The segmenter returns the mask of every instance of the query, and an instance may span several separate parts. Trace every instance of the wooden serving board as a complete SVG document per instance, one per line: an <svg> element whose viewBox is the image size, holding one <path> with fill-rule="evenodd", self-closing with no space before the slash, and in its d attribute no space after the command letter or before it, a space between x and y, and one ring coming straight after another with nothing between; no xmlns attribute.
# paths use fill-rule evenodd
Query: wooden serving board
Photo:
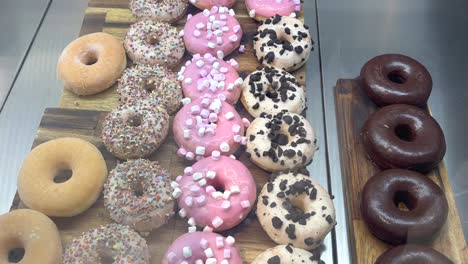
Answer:
<svg viewBox="0 0 468 264"><path fill-rule="evenodd" d="M336 110L340 147L340 153L343 179L346 196L348 217L347 221L350 227L354 263L365 264L373 264L378 256L390 246L376 238L369 232L360 212L360 200L361 192L367 180L380 170L368 158L361 140L361 129L370 114L377 110L376 106L361 89L357 80L338 80L335 90ZM444 190L449 206L449 212L447 220L438 237L428 245L441 252L457 264L468 263L468 252L465 241L460 220L444 163L442 162L439 167L427 175Z"/></svg>

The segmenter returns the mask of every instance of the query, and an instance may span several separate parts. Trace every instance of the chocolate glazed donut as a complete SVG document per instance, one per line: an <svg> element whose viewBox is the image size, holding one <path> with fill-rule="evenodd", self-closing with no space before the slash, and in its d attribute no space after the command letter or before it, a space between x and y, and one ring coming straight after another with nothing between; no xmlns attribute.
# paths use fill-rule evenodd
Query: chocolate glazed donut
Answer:
<svg viewBox="0 0 468 264"><path fill-rule="evenodd" d="M394 245L402 244L408 242L425 242L431 239L438 232L445 222L448 214L448 204L443 192L431 179L419 173L412 171L396 169L381 172L369 179L362 192L361 203L361 210L362 216L372 234L382 240Z"/></svg>
<svg viewBox="0 0 468 264"><path fill-rule="evenodd" d="M428 247L416 245L402 245L393 248L385 252L376 260L375 264L453 264L453 262L445 256L439 252Z"/></svg>
<svg viewBox="0 0 468 264"><path fill-rule="evenodd" d="M446 146L444 135L437 121L424 111L416 107L408 105L397 104L384 107L371 115L363 126L362 133L364 146L370 158L382 169L397 168L414 170L422 172L427 172L437 166L445 154Z"/></svg>
<svg viewBox="0 0 468 264"><path fill-rule="evenodd" d="M393 104L408 104L418 106L424 106L430 96L432 88L432 79L429 73L425 67L417 61L407 56L396 54L386 54L375 57L367 62L361 69L360 78L362 81L363 87L368 95L377 105L382 106Z"/></svg>

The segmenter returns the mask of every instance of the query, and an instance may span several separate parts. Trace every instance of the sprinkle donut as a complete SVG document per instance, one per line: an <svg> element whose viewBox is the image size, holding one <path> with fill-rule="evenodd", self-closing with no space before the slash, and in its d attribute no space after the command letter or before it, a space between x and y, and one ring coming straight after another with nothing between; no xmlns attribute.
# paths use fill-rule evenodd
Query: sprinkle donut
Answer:
<svg viewBox="0 0 468 264"><path fill-rule="evenodd" d="M115 156L120 159L133 159L146 157L152 154L163 142L168 134L169 126L169 116L165 109L151 101L146 100L142 100L129 104L123 105L107 114L103 123L102 134L102 140L106 148Z"/></svg>
<svg viewBox="0 0 468 264"><path fill-rule="evenodd" d="M185 47L177 29L169 24L161 22L156 22L149 20L142 20L130 26L128 31L124 40L124 46L128 54L132 61L139 64L158 65L165 66L169 68L174 68L179 62L183 56L185 51Z"/></svg>
<svg viewBox="0 0 468 264"><path fill-rule="evenodd" d="M203 97L207 94L213 97L216 97L231 104L235 104L238 100L241 92L240 85L242 84L242 80L236 70L239 68L239 64L233 59L227 62L221 59L218 59L209 53L202 56L199 54L194 54L192 60L187 62L185 67L184 65L179 72L179 80L181 81L183 90L185 96L193 100Z"/></svg>
<svg viewBox="0 0 468 264"><path fill-rule="evenodd" d="M271 248L260 254L251 264L278 263L276 264L285 263L296 264L300 263L319 264L315 259L313 254L305 250L298 248L293 247L290 245L281 245Z"/></svg>
<svg viewBox="0 0 468 264"><path fill-rule="evenodd" d="M247 130L246 135L247 138L246 151L247 156L256 164L260 167L268 171L281 171L281 170L302 168L308 165L312 160L314 154L317 149L315 136L313 129L308 121L303 117L299 115L283 111L274 115L263 113L253 121Z"/></svg>
<svg viewBox="0 0 468 264"><path fill-rule="evenodd" d="M241 118L235 109L227 103L217 98L214 99L206 97L190 102L190 99L184 100L187 104L177 113L174 120L173 129L174 137L175 141L180 148L177 153L180 157L184 157L189 160L198 159L212 155L217 157L221 154L226 155L230 155L234 153L240 145L246 143L246 138L242 136L244 133L244 127Z"/></svg>
<svg viewBox="0 0 468 264"><path fill-rule="evenodd" d="M336 224L334 206L329 194L321 185L311 178L306 175L291 173L278 175L271 181L265 184L259 196L257 204L257 216L260 223L270 238L279 244L287 244L291 243L294 247L310 250L320 246L323 240Z"/></svg>
<svg viewBox="0 0 468 264"><path fill-rule="evenodd" d="M210 9L215 6L221 6L230 8L231 7L238 1L236 0L189 0L194 6L200 9Z"/></svg>
<svg viewBox="0 0 468 264"><path fill-rule="evenodd" d="M216 159L209 157L196 162L192 167L187 167L184 171L184 176L178 177L177 181L172 183L174 188L173 195L177 197L180 210L178 215L189 218L188 223L191 227L200 226L207 227L208 229L217 231L229 229L239 224L249 213L256 199L256 186L253 178L250 172L241 162L226 156L222 156Z"/></svg>
<svg viewBox="0 0 468 264"><path fill-rule="evenodd" d="M162 264L184 264L192 263L199 264L203 263L210 264L242 264L243 262L238 249L234 246L235 240L233 236L224 237L215 233L209 232L193 232L184 234L177 238L170 246L166 252L162 260Z"/></svg>
<svg viewBox="0 0 468 264"><path fill-rule="evenodd" d="M248 13L250 17L258 21L262 21L267 19L276 15L296 17L296 12L299 12L301 9L301 0L246 0L246 6Z"/></svg>
<svg viewBox="0 0 468 264"><path fill-rule="evenodd" d="M265 20L259 27L256 35L253 40L255 54L260 62L265 65L269 65L278 68L291 72L299 68L306 63L312 49L313 42L308 29L300 20L290 17L282 17L277 15Z"/></svg>
<svg viewBox="0 0 468 264"><path fill-rule="evenodd" d="M126 69L119 80L118 91L120 96L120 100L123 105L137 100L150 99L157 101L166 109L169 114L175 113L181 107L182 91L178 80L176 74L164 67L159 66L141 65L137 65Z"/></svg>
<svg viewBox="0 0 468 264"><path fill-rule="evenodd" d="M157 162L141 159L137 159L118 164L116 168L111 171L104 187L104 204L112 219L117 222L123 224L128 225L140 232L148 232L161 226L167 222L174 213L174 202L171 195L171 178L167 171L159 166Z"/></svg>
<svg viewBox="0 0 468 264"><path fill-rule="evenodd" d="M108 263L131 264L148 264L150 259L149 250L146 241L136 232L131 229L127 226L113 223L90 230L84 233L81 237L73 239L69 246L66 249L63 258L63 264L86 263Z"/></svg>
<svg viewBox="0 0 468 264"><path fill-rule="evenodd" d="M239 47L243 32L241 26L235 17L235 14L233 10L226 7L219 7L215 6L210 10L206 9L192 17L189 15L187 22L182 33L184 41L188 51L192 54L204 54L209 53L221 59L229 54Z"/></svg>
<svg viewBox="0 0 468 264"><path fill-rule="evenodd" d="M265 67L250 74L244 81L242 87L242 93L241 102L249 113L254 117L258 117L262 112L275 113L285 110L292 113L301 114L306 106L306 101L305 88L299 85L294 76L285 71L271 67Z"/></svg>
<svg viewBox="0 0 468 264"><path fill-rule="evenodd" d="M130 9L133 15L138 18L164 22L171 23L176 21L183 17L188 7L188 0L131 0L130 5Z"/></svg>

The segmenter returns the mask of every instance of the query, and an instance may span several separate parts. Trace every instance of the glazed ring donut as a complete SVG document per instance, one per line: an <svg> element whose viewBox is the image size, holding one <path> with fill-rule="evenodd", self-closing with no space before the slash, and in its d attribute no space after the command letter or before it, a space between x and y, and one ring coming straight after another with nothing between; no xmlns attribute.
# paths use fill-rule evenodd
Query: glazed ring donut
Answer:
<svg viewBox="0 0 468 264"><path fill-rule="evenodd" d="M296 17L296 12L299 12L301 9L301 0L246 0L245 2L248 14L252 18L258 21L263 21L267 19L276 15Z"/></svg>
<svg viewBox="0 0 468 264"><path fill-rule="evenodd" d="M364 89L368 95L377 105L382 106L393 104L408 104L421 107L425 106L432 90L432 80L431 76L425 67L417 61L409 57L398 54L385 54L373 58L366 63L361 69L360 78L363 84Z"/></svg>
<svg viewBox="0 0 468 264"><path fill-rule="evenodd" d="M149 232L165 224L172 216L174 212L174 202L171 195L171 178L167 171L159 166L158 162L141 159L137 159L118 164L110 173L104 187L104 205L113 220L119 223L130 226L140 233Z"/></svg>
<svg viewBox="0 0 468 264"><path fill-rule="evenodd" d="M381 172L370 178L364 187L362 192L361 203L361 211L363 218L372 234L382 240L394 245L415 241L427 241L432 238L441 228L445 223L448 213L448 204L443 192L432 180L419 173L406 170L394 169ZM402 202L408 210L404 210L399 207Z"/></svg>
<svg viewBox="0 0 468 264"><path fill-rule="evenodd" d="M182 93L181 87L176 74L164 67L159 66L141 65L137 65L126 69L119 81L118 90L121 103L125 104L144 99L151 99L158 102L166 109L169 114L175 113L181 107Z"/></svg>
<svg viewBox="0 0 468 264"><path fill-rule="evenodd" d="M76 138L60 138L43 143L32 150L25 159L19 173L18 180L18 193L21 199L27 207L41 212L49 216L68 217L78 215L87 209L97 200L103 187L107 174L107 170L106 163L100 151L92 144L84 140ZM59 182L60 178L71 171L71 177L64 182Z"/></svg>
<svg viewBox="0 0 468 264"><path fill-rule="evenodd" d="M199 9L203 10L206 9L210 9L215 6L221 6L229 8L233 6L237 1L238 0L189 0L189 2Z"/></svg>
<svg viewBox="0 0 468 264"><path fill-rule="evenodd" d="M316 264L320 264L315 259L313 254L305 250L298 248L293 247L290 245L280 245L269 249L257 256L251 264L255 264L276 263L278 264L283 263L297 264L301 263Z"/></svg>
<svg viewBox="0 0 468 264"><path fill-rule="evenodd" d="M423 172L429 171L438 165L444 156L446 148L445 138L443 132L436 120L424 111L414 106L400 104L387 106L382 108L370 116L364 125L362 132L364 146L370 158L382 169L397 168L415 170Z"/></svg>
<svg viewBox="0 0 468 264"><path fill-rule="evenodd" d="M234 246L235 240L232 236L226 238L218 234L210 232L193 232L184 234L177 238L169 247L162 260L162 264L180 264L191 263L200 264L198 263L214 264L218 263L221 264L242 264L243 262L238 249Z"/></svg>
<svg viewBox="0 0 468 264"><path fill-rule="evenodd" d="M188 0L130 0L130 10L134 16L140 19L145 19L170 23L174 22L178 20L183 17L188 7Z"/></svg>
<svg viewBox="0 0 468 264"><path fill-rule="evenodd" d="M260 63L267 66L271 66L291 72L299 68L306 63L312 49L313 42L307 26L306 26L298 19L290 17L282 17L277 15L262 22L258 29L257 34L253 37L254 52Z"/></svg>
<svg viewBox="0 0 468 264"><path fill-rule="evenodd" d="M71 243L67 247L64 254L64 264L81 263L121 263L144 264L148 264L150 260L149 250L146 241L137 233L127 226L113 223L106 225L84 232L81 237L73 239Z"/></svg>
<svg viewBox="0 0 468 264"><path fill-rule="evenodd" d="M277 176L271 181L265 184L259 196L257 204L257 216L260 223L265 231L273 241L279 244L291 244L295 247L307 250L313 249L321 245L323 240L336 224L335 217L335 210L334 205L328 193L321 185L311 178L307 176L290 172L286 174L281 174Z"/></svg>
<svg viewBox="0 0 468 264"><path fill-rule="evenodd" d="M242 93L241 102L249 113L254 117L258 117L262 112L271 113L271 114L286 110L292 113L301 114L306 106L306 101L305 88L298 84L295 77L287 72L282 70L267 66L252 73L244 80L242 87Z"/></svg>
<svg viewBox="0 0 468 264"><path fill-rule="evenodd" d="M445 256L439 252L431 248L425 246L408 244L409 245L403 245L392 248L383 253L376 261L375 264L412 264L416 263L435 264L453 264L453 262Z"/></svg>
<svg viewBox="0 0 468 264"><path fill-rule="evenodd" d="M0 216L0 251L2 255L0 255L0 263L4 264L13 263L18 263L27 264L31 263L56 264L60 263L62 255L62 245L60 235L54 222L42 213L28 209L19 209Z"/></svg>
<svg viewBox="0 0 468 264"><path fill-rule="evenodd" d="M312 160L314 154L317 149L315 136L313 129L308 121L303 117L299 115L283 111L274 115L263 113L253 121L247 130L246 135L247 138L246 151L247 156L258 166L268 171L280 171L290 169L302 168L308 165Z"/></svg>
<svg viewBox="0 0 468 264"><path fill-rule="evenodd" d="M123 105L107 114L102 126L102 141L110 153L120 159L134 159L147 157L157 150L167 137L169 126L169 116L165 109L151 101L145 100L140 100L131 104Z"/></svg>
<svg viewBox="0 0 468 264"><path fill-rule="evenodd" d="M86 35L79 38L70 43L62 52L58 60L57 69L58 79L64 82L64 88L78 95L92 95L104 91L113 85L121 75L126 66L126 56L122 43L111 35L106 33L99 32Z"/></svg>
<svg viewBox="0 0 468 264"><path fill-rule="evenodd" d="M143 20L131 25L124 39L124 46L127 52L127 53L134 63L141 64L166 66L171 69L175 67L179 63L183 56L185 51L185 47L177 29L169 24L161 22L156 22L149 20Z"/></svg>

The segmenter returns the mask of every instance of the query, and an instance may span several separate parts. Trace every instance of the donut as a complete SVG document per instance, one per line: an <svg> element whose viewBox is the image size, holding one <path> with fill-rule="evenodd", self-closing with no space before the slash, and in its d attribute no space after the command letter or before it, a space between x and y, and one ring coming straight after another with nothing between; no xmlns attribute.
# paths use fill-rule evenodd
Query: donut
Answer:
<svg viewBox="0 0 468 264"><path fill-rule="evenodd" d="M307 250L311 250L320 246L323 240L336 224L335 217L335 210L334 205L328 193L318 182L307 176L299 173L289 172L290 173L280 174L275 177L269 182L263 186L257 202L257 216L261 225L270 238L278 244L291 244L295 247Z"/></svg>
<svg viewBox="0 0 468 264"><path fill-rule="evenodd" d="M252 73L244 80L242 87L242 94L241 101L247 111L254 117L258 117L262 112L275 113L286 110L292 113L301 114L306 106L306 95L305 88L298 84L295 77L287 72L282 70L266 66Z"/></svg>
<svg viewBox="0 0 468 264"><path fill-rule="evenodd" d="M218 58L222 59L239 47L243 32L241 26L235 17L235 14L233 10L226 7L219 7L215 6L210 9L212 10L205 9L204 11L193 16L189 15L185 26L182 33L187 50L192 54L204 54L209 53Z"/></svg>
<svg viewBox="0 0 468 264"><path fill-rule="evenodd" d="M272 66L290 72L300 68L307 60L313 47L313 42L308 27L304 25L301 21L295 18L276 15L274 17L266 19L258 28L258 30L253 39L254 53L261 64L268 66Z"/></svg>
<svg viewBox="0 0 468 264"><path fill-rule="evenodd" d="M206 55L195 54L192 59L185 64L188 66L183 66L179 72L179 79L181 83L184 95L192 100L195 100L206 95L207 94L213 97L216 97L231 104L235 104L240 97L242 80L236 70L239 68L239 64L232 58L228 63L221 59L218 59L209 53L205 54Z"/></svg>
<svg viewBox="0 0 468 264"><path fill-rule="evenodd" d="M171 178L167 171L161 167L156 161L152 161L141 159L137 159L118 164L116 168L111 171L107 180L104 186L104 205L113 220L119 223L130 226L140 233L149 232L165 224L172 216L174 212L174 202L171 195Z"/></svg>
<svg viewBox="0 0 468 264"><path fill-rule="evenodd" d="M453 262L445 256L437 251L425 246L410 244L406 245L403 245L392 248L383 253L376 261L375 264L453 264Z"/></svg>
<svg viewBox="0 0 468 264"><path fill-rule="evenodd" d="M153 66L149 65L137 65L126 69L119 81L118 90L120 97L121 104L126 104L138 100L147 99L151 99L159 102L167 111L170 115L176 112L181 107L182 93L181 87L176 74L166 68L157 65Z"/></svg>
<svg viewBox="0 0 468 264"><path fill-rule="evenodd" d="M30 263L53 264L61 263L62 251L62 245L59 232L54 222L46 216L40 212L28 209L18 209L0 216L0 263L4 264L13 263L21 263L26 264Z"/></svg>
<svg viewBox="0 0 468 264"><path fill-rule="evenodd" d="M255 182L250 172L241 162L226 156L221 156L217 158L209 157L196 162L193 166L185 168L183 176L178 177L176 181L172 183L174 188L173 195L178 199L178 203L180 210L178 214L189 219L188 224L193 227L198 226L208 227L208 229L217 231L229 229L239 224L248 214L252 208L256 198L256 187Z"/></svg>
<svg viewBox="0 0 468 264"><path fill-rule="evenodd" d="M158 21L170 23L174 22L178 20L183 17L188 7L188 0L131 0L129 6L131 11L134 16L140 19Z"/></svg>
<svg viewBox="0 0 468 264"><path fill-rule="evenodd" d="M180 157L184 157L189 160L198 159L209 156L230 155L234 153L246 140L244 136L244 127L241 118L235 109L227 103L217 98L214 99L205 97L190 102L190 99L186 100L187 104L177 113L174 119L173 128L174 139L179 147L177 153Z"/></svg>
<svg viewBox="0 0 468 264"><path fill-rule="evenodd" d="M308 165L312 160L314 154L317 149L315 136L313 129L308 121L303 117L297 114L282 111L276 114L269 114L263 113L253 121L247 130L246 135L247 139L246 150L246 154L251 160L254 163L263 169L269 171L280 171L290 169L302 168Z"/></svg>
<svg viewBox="0 0 468 264"><path fill-rule="evenodd" d="M248 14L252 18L258 21L263 21L267 19L276 15L283 16L287 16L296 17L296 12L299 12L301 9L301 0L246 0L245 2Z"/></svg>
<svg viewBox="0 0 468 264"><path fill-rule="evenodd" d="M124 46L128 55L134 63L140 64L157 65L164 66L172 69L177 65L184 55L185 47L177 29L169 24L161 22L156 22L149 20L143 20L131 25L124 39Z"/></svg>
<svg viewBox="0 0 468 264"><path fill-rule="evenodd" d="M238 0L190 0L188 1L196 7L202 10L206 9L210 9L214 7L215 6L221 6L229 8L233 6L237 1Z"/></svg>
<svg viewBox="0 0 468 264"><path fill-rule="evenodd" d="M131 104L123 105L107 114L103 122L101 135L103 144L111 154L120 159L134 159L147 157L160 147L166 138L169 128L169 116L165 109L151 101L145 100L138 100Z"/></svg>
<svg viewBox="0 0 468 264"><path fill-rule="evenodd" d="M446 149L445 137L442 130L436 120L423 110L413 106L400 104L385 106L372 114L365 123L362 129L363 144L369 156L373 162L383 169L397 168L414 170L422 172L427 172L436 167L444 157Z"/></svg>
<svg viewBox="0 0 468 264"><path fill-rule="evenodd" d="M299 248L295 248L290 245L279 245L269 249L257 256L251 264L278 263L276 264L285 263L296 264L300 263L319 264L315 259L313 254L305 250Z"/></svg>
<svg viewBox="0 0 468 264"><path fill-rule="evenodd" d="M99 32L82 36L68 44L62 52L58 60L57 69L58 79L62 81L66 89L78 95L92 95L104 91L113 85L121 75L126 66L126 56L122 43L111 35L103 32Z"/></svg>
<svg viewBox="0 0 468 264"><path fill-rule="evenodd" d="M417 172L398 169L393 169L378 173L367 181L363 189L361 199L361 211L363 219L366 223L371 233L378 238L384 241L394 245L402 244L416 241L425 242L431 239L441 228L445 223L448 213L448 204L443 192L431 179ZM406 208L402 208L400 204L404 204Z"/></svg>
<svg viewBox="0 0 468 264"><path fill-rule="evenodd" d="M22 201L27 207L41 212L49 216L65 217L69 217L77 215L83 212L91 206L98 198L102 189L107 176L107 170L106 163L100 151L92 144L84 140L76 138L60 138L45 142L34 148L26 157L19 172L18 181L18 194ZM62 181L67 176L71 176L66 181Z"/></svg>
<svg viewBox="0 0 468 264"><path fill-rule="evenodd" d="M374 101L377 105L382 106L393 104L408 104L423 107L425 106L432 90L432 80L431 76L425 67L417 61L409 57L398 54L386 54L375 57L370 60L362 67L360 75L360 80L365 91L372 101Z"/></svg>
<svg viewBox="0 0 468 264"><path fill-rule="evenodd" d="M84 233L78 238L73 239L71 243L67 246L63 258L63 264L82 263L107 263L138 264L148 264L150 259L149 250L146 241L136 232L126 225L113 223L92 229Z"/></svg>
<svg viewBox="0 0 468 264"><path fill-rule="evenodd" d="M223 264L241 264L243 263L238 249L234 246L235 240L231 235L226 238L218 234L210 232L193 232L184 234L177 238L169 247L162 260L162 264L181 264L192 263L199 264L203 263L210 264L214 264L218 263Z"/></svg>

